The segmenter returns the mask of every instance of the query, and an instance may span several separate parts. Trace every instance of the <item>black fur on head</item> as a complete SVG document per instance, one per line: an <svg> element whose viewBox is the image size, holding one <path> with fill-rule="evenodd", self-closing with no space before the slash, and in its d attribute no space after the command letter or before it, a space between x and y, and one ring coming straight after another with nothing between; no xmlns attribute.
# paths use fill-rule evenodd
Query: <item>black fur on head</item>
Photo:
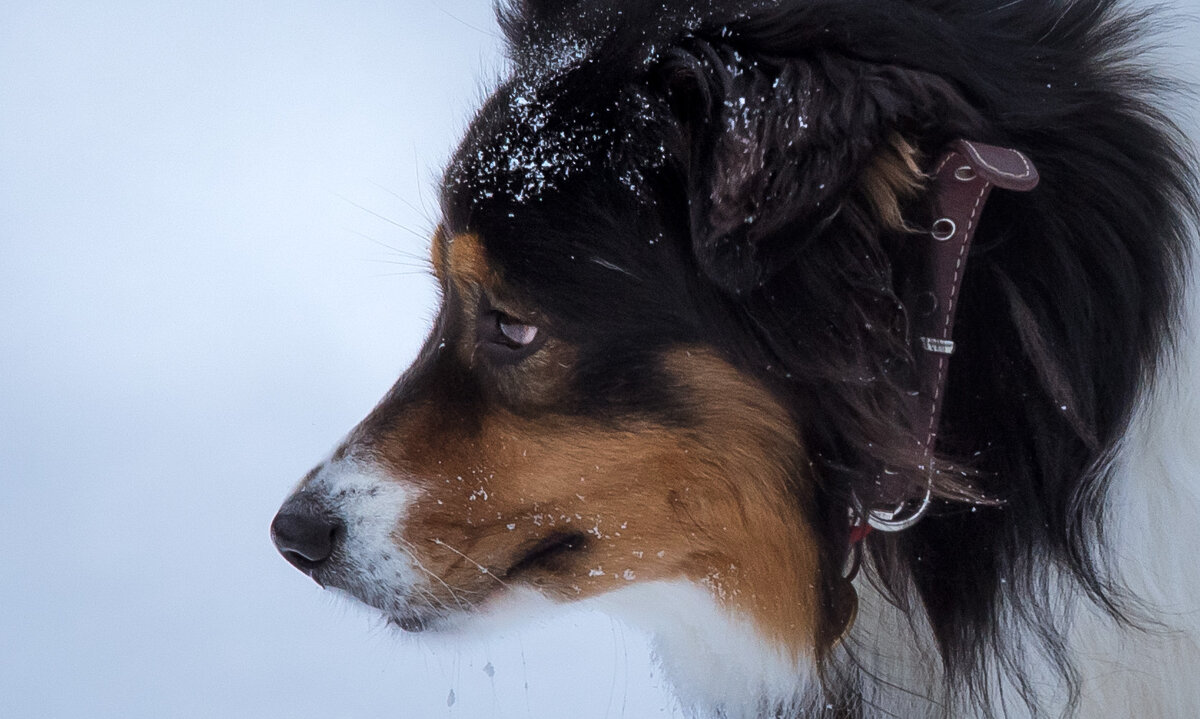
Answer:
<svg viewBox="0 0 1200 719"><path fill-rule="evenodd" d="M896 168L928 165L948 142L960 137L1017 148L1034 160L1043 180L1034 193L993 193L967 264L936 462L938 509L911 531L867 539L875 578L896 600L926 610L952 682L986 708L990 679L1004 672L1032 702L1021 668L1026 651L1041 651L1074 690L1050 582L1061 573L1117 617L1127 607L1104 558L1102 523L1109 461L1168 338L1181 288L1187 226L1196 213L1187 154L1174 127L1153 108L1163 85L1133 62L1144 18L1123 12L1113 0L796 0L691 4L634 0L526 0L500 9L512 60L512 76L484 106L446 174L443 204L449 229L478 231L497 260L581 346L579 412L682 411L655 380L654 353L670 343L706 342L767 383L796 413L813 468L827 576L837 577L846 554L847 508L872 501L880 471L901 473L913 487L925 486L926 472L909 407L916 387L901 288L914 266L906 236L929 220L919 174L898 181Z"/></svg>

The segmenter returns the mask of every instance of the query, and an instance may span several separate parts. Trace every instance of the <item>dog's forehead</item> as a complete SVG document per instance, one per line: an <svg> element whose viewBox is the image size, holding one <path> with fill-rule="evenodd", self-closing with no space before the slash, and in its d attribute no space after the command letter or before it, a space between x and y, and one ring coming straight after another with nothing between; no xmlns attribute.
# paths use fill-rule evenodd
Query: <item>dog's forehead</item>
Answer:
<svg viewBox="0 0 1200 719"><path fill-rule="evenodd" d="M443 180L443 210L446 222L456 231L465 231L483 215L492 220L515 219L521 209L545 202L567 190L596 193L585 186L621 180L622 175L632 175L645 160L629 147L658 121L653 98L633 87L603 87L588 67L567 67L557 74L539 78L519 76L497 89L476 118L449 165ZM642 115L641 135L630 134L630 118ZM632 190L632 176L624 183Z"/></svg>
<svg viewBox="0 0 1200 719"><path fill-rule="evenodd" d="M670 161L672 138L676 123L666 97L654 78L657 66L674 46L701 27L715 23L712 9L701 11L696 3L647 3L624 0L586 1L560 3L524 2L501 5L501 17L508 43L509 72L478 112L443 175L443 215L453 231L468 231L481 213L503 217L560 190L596 194L594 184L604 181L632 192L640 191L644 175Z"/></svg>
<svg viewBox="0 0 1200 719"><path fill-rule="evenodd" d="M510 281L531 285L539 291L564 298L567 294L598 296L653 275L672 274L672 254L681 244L667 240L670 207L654 196L646 176L670 163L662 136L672 130L664 107L641 85L601 86L587 67L575 67L538 81L517 77L496 91L476 118L445 173L442 196L442 217L447 237L473 234L486 250L486 259Z"/></svg>

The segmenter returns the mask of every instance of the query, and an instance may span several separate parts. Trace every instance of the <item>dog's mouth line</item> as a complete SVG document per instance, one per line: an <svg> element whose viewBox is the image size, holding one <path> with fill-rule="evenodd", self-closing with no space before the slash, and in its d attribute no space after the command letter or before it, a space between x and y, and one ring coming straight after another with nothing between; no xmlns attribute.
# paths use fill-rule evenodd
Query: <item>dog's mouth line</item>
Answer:
<svg viewBox="0 0 1200 719"><path fill-rule="evenodd" d="M337 589L359 602L379 610L388 624L408 633L421 633L436 627L438 623L449 618L444 612L429 606L425 612L419 603L420 594L409 596L404 607L384 601L359 582L340 574L322 571L316 567L301 569L322 587ZM588 537L579 531L556 531L532 543L505 571L495 573L505 583L536 571L561 572L567 568L569 555L582 551L588 545ZM470 606L478 608L482 600L477 596ZM453 598L443 610L453 610Z"/></svg>
<svg viewBox="0 0 1200 719"><path fill-rule="evenodd" d="M506 581L535 570L557 571L563 569L567 556L581 551L587 547L588 538L584 533L577 531L555 531L535 543L505 572L504 577Z"/></svg>
<svg viewBox="0 0 1200 719"><path fill-rule="evenodd" d="M582 532L572 531L557 531L539 540L526 550L503 574L503 580L507 582L533 571L540 570L554 571L563 568L567 555L581 551L587 546L588 538ZM433 628L439 620L447 618L434 613L426 614L413 611L407 612L385 611L386 620L389 624L409 633L421 633Z"/></svg>

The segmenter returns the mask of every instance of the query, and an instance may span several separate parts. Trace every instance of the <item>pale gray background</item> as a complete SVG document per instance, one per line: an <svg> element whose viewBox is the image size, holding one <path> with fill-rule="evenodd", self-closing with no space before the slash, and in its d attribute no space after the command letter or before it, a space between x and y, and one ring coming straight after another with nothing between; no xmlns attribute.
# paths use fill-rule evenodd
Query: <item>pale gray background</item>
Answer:
<svg viewBox="0 0 1200 719"><path fill-rule="evenodd" d="M432 312L433 286L422 270L436 174L499 65L498 37L486 2L234 2L9 2L0 4L0 717L646 717L678 715L640 636L598 615L573 613L461 648L398 636L367 613L322 591L277 556L266 535L269 519L296 479L366 412L416 353ZM1174 54L1193 76L1198 53L1192 46ZM1197 42L1194 28L1175 35L1184 46ZM1200 0L1180 0L1195 12Z"/></svg>

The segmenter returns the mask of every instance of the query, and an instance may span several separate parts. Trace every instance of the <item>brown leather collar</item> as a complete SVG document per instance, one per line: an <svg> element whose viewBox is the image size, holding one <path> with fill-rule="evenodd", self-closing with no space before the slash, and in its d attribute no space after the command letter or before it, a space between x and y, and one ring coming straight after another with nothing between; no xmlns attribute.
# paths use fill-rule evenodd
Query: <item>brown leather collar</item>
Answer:
<svg viewBox="0 0 1200 719"><path fill-rule="evenodd" d="M934 218L929 231L913 240L921 244L920 254L927 259L909 308L909 326L913 344L920 390L917 399L922 428L926 470L932 479L932 463L946 381L949 359L955 348L953 337L954 321L969 249L989 194L993 187L1016 191L1029 191L1038 185L1039 177L1033 163L1020 151L957 139L936 163L931 178ZM859 521L851 537L861 539L867 531L858 528L867 526L883 531L898 531L913 525L923 516L931 501L931 486L927 486L922 497L912 498L910 486L882 486L880 504L867 512L866 525Z"/></svg>

